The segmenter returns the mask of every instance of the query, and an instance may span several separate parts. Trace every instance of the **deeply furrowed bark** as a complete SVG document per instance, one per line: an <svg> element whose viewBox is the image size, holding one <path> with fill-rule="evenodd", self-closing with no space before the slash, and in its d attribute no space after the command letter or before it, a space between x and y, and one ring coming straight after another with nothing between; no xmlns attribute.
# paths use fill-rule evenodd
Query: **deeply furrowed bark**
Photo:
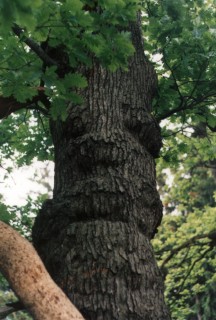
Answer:
<svg viewBox="0 0 216 320"><path fill-rule="evenodd" d="M81 106L70 106L67 122L52 121L51 127L55 150L55 183L53 199L45 203L36 221L33 231L34 243L52 276L80 310L86 319L93 320L136 320L140 319L151 320L166 320L170 319L163 297L163 283L154 256L150 240L154 235L162 217L162 206L156 188L155 165L154 158L158 155L161 145L160 129L150 113L152 99L156 85L156 77L153 68L144 55L139 23L134 23L131 28L133 42L136 49L134 57L129 61L129 72L119 70L113 74L103 69L95 60L91 70L82 69L88 80L88 87L83 93L86 102Z"/></svg>

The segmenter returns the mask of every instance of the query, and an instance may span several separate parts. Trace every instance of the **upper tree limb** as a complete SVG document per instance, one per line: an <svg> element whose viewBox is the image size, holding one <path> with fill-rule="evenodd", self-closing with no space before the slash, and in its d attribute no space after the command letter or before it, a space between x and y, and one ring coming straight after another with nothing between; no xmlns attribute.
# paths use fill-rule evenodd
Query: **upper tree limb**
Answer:
<svg viewBox="0 0 216 320"><path fill-rule="evenodd" d="M43 90L38 90L38 95L32 98L32 100L29 100L23 103L18 102L13 96L8 97L4 97L0 96L0 119L2 119L8 117L11 113L15 112L24 108L29 109L35 109L40 111L45 114L48 114L48 110L50 105L50 103ZM37 105L38 101L43 103L45 107L43 108Z"/></svg>

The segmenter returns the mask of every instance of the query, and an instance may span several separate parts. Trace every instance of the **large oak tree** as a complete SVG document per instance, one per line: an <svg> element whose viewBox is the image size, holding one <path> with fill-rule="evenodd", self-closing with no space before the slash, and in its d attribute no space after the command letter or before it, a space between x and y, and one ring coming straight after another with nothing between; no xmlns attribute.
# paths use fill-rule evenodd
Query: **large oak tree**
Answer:
<svg viewBox="0 0 216 320"><path fill-rule="evenodd" d="M54 147L55 177L53 198L44 202L33 227L33 242L51 276L76 306L86 319L130 319L169 320L170 316L163 298L163 281L155 260L151 242L162 219L162 206L156 187L155 160L159 155L162 144L160 121L174 115L183 122L188 111L191 126L205 120L205 126L210 130L214 130L210 109L215 97L213 86L200 94L199 89L210 76L208 66L203 64L202 57L194 68L194 82L190 80L190 71L175 63L175 59L180 50L175 37L181 37L180 21L187 8L193 16L193 4L185 2L179 13L177 2L165 1L158 11L154 1L146 1L143 8L138 1L58 1L35 1L31 6L16 0L7 4L3 1L3 16L5 30L2 34L2 70L0 116L5 118L15 111L22 109L32 110L41 117L49 117L50 133ZM158 40L163 47L159 53L163 54L164 63L160 91L158 91L156 73L144 50L154 47L154 40L150 48L143 42L142 15L148 38L154 37L163 23L163 19L167 20L167 28ZM175 92L173 98L167 97L167 105L159 108L158 103L163 103L160 92ZM154 21L155 30L146 26L146 21ZM152 98L159 94L156 104ZM173 31L174 19L178 28ZM48 137L43 136L45 144ZM193 110L194 118L190 115Z"/></svg>

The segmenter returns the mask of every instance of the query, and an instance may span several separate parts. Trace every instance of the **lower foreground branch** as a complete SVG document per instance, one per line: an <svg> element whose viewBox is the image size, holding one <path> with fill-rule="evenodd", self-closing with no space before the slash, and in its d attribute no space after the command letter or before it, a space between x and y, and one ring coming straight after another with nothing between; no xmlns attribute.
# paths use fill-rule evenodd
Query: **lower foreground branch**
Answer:
<svg viewBox="0 0 216 320"><path fill-rule="evenodd" d="M53 281L46 270L41 260L32 245L9 226L2 222L0 222L0 270L7 279L15 292L26 308L36 320L61 320L84 319L76 308L57 285Z"/></svg>

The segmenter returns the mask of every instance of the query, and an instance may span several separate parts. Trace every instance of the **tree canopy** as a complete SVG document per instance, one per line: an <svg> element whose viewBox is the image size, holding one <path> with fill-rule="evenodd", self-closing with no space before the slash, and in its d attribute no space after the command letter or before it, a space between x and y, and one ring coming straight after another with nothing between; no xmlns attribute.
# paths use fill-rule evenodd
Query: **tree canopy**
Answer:
<svg viewBox="0 0 216 320"><path fill-rule="evenodd" d="M153 112L159 122L167 118L172 125L163 125L164 148L162 153L164 160L172 163L177 161L179 153L187 153L189 148L186 138L194 132L195 137L215 132L215 42L216 31L214 24L216 14L215 10L214 1L117 1L98 1L101 12L94 10L95 2L81 1L36 1L30 5L28 1L23 4L17 0L9 3L1 1L1 63L0 67L1 99L1 119L13 111L21 108L28 104L28 111L16 115L16 128L10 118L4 120L1 141L3 152L6 156L12 156L14 149L20 150L27 158L22 157L21 163L25 162L29 163L36 153L40 160L51 159L51 148L46 118L50 116L65 118L69 100L76 104L82 102L81 91L86 85L85 77L77 71L80 64L85 65L90 69L92 54L96 55L102 65L113 71L119 68L127 68L127 60L133 53L133 46L130 41L130 34L124 29L129 21L135 19L137 9L142 10L143 28L146 54L152 59L158 74L158 86L153 107ZM64 65L59 66L57 52L59 46L71 68L65 72ZM214 158L215 149L209 148L208 139L202 139L202 149L207 149L206 157ZM30 139L34 141L31 145L32 151L26 139ZM176 132L182 132L182 136L177 138ZM11 95L16 99L16 103L11 100ZM17 135L12 134L16 129ZM26 143L16 142L22 140Z"/></svg>

